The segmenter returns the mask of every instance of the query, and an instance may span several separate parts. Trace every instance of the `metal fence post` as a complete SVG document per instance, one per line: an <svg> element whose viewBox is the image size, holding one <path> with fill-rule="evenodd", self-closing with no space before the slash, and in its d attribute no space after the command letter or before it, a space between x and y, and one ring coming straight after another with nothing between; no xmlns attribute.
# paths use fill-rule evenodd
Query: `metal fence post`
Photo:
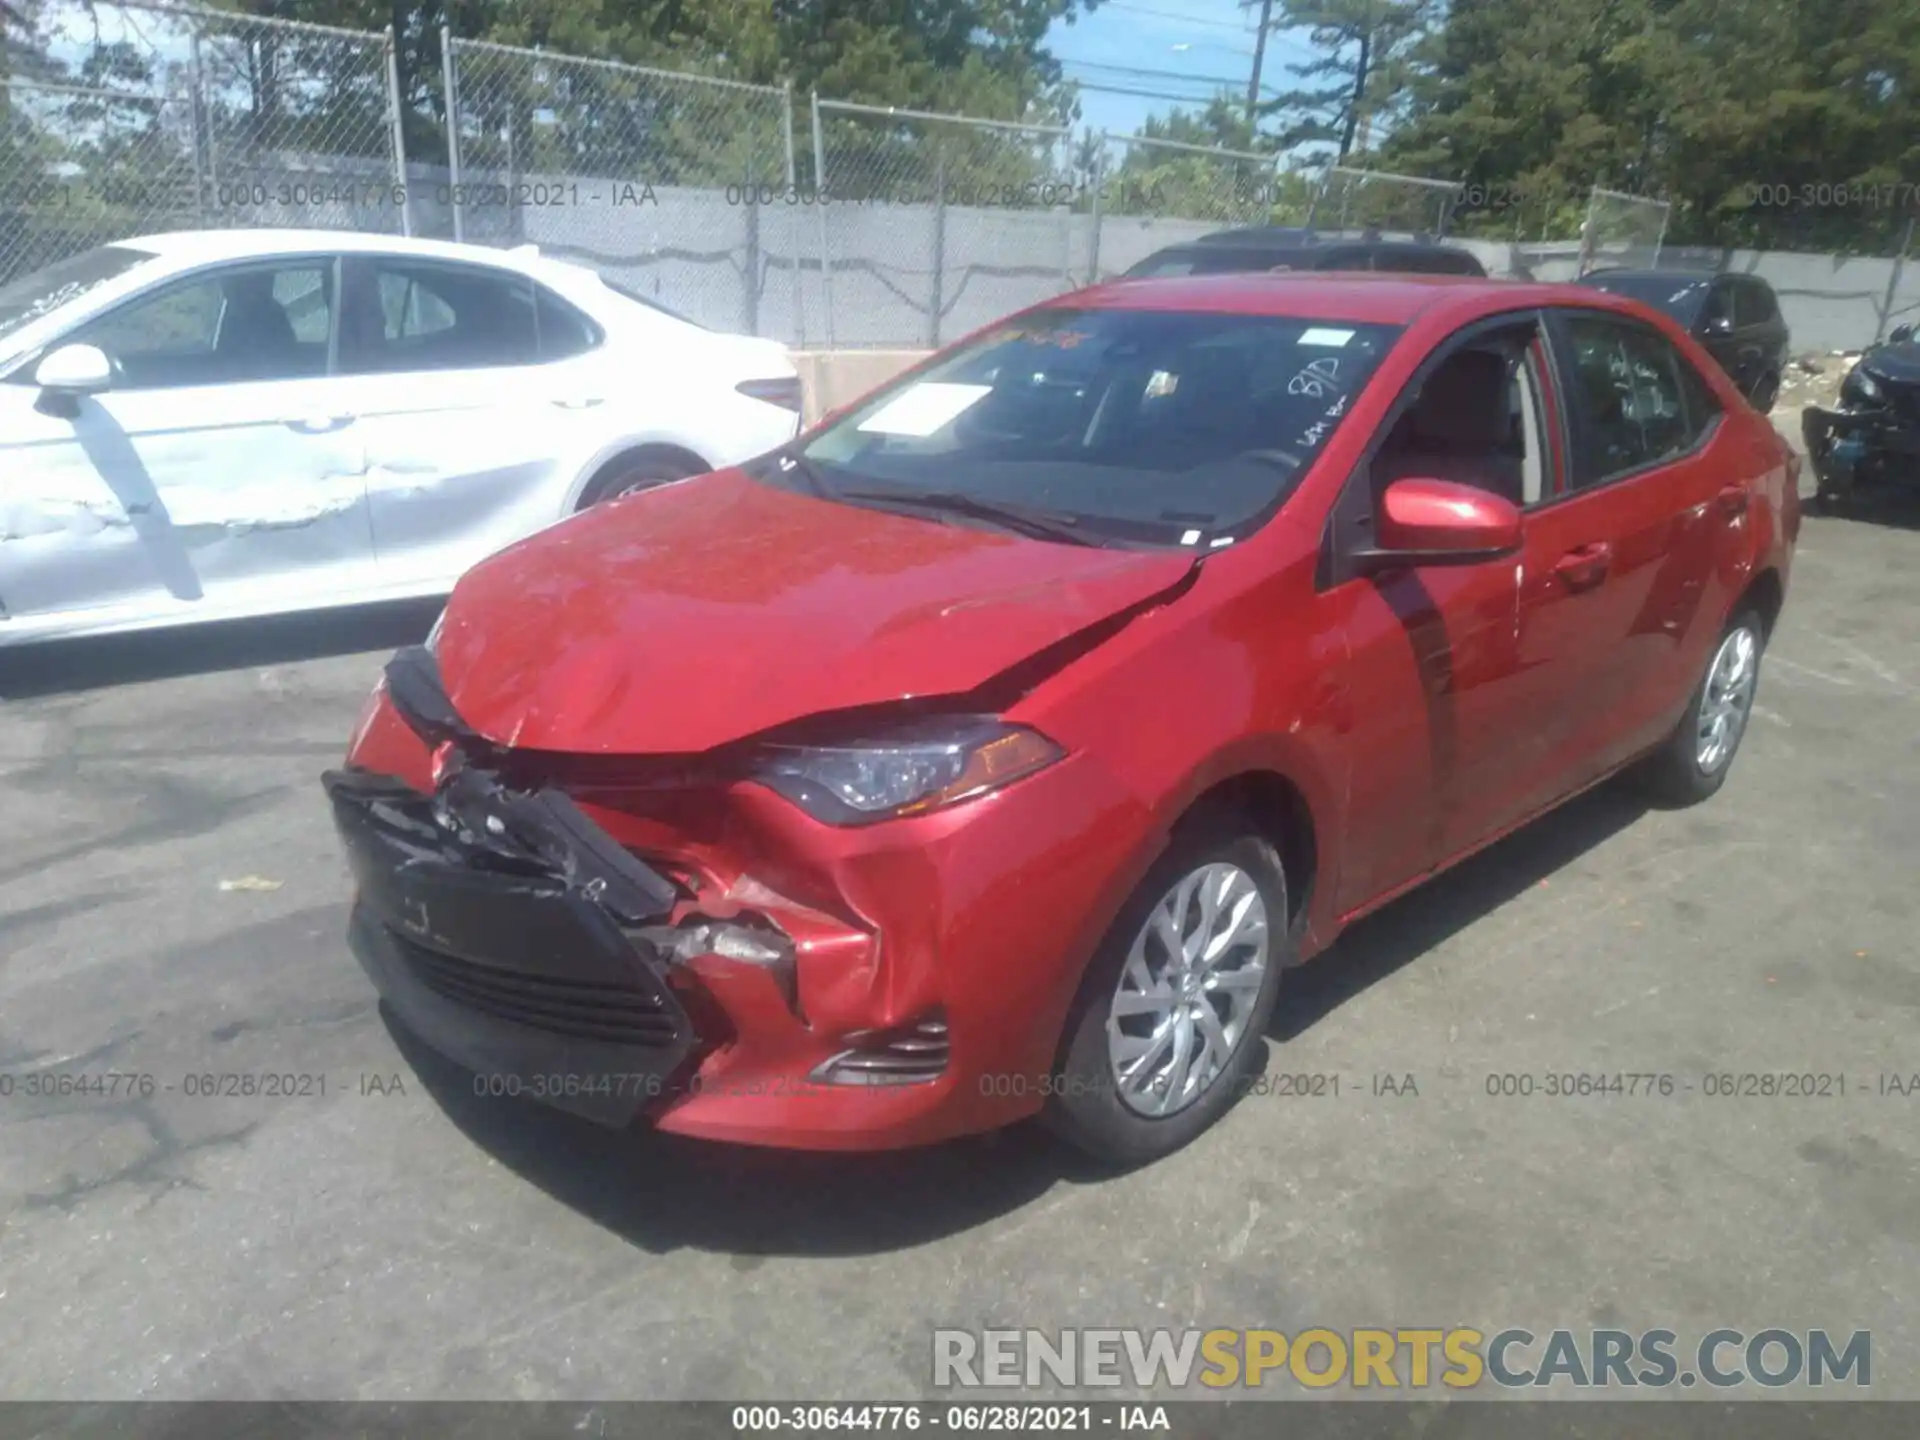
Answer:
<svg viewBox="0 0 1920 1440"><path fill-rule="evenodd" d="M937 349L940 344L940 326L943 297L943 280L946 212L945 149L936 149L934 203L931 217L932 235L931 271L927 339L928 348Z"/></svg>
<svg viewBox="0 0 1920 1440"><path fill-rule="evenodd" d="M1886 336L1903 273L1905 261L1911 249L1916 227L1915 217L1909 216L1899 249L1892 262L1887 288L1881 305L1874 340L1875 345L1881 343Z"/></svg>
<svg viewBox="0 0 1920 1440"><path fill-rule="evenodd" d="M398 194L403 235L411 236L413 231L404 138L404 112L400 93L397 31L390 25L386 32L387 80L391 127L394 173Z"/></svg>
<svg viewBox="0 0 1920 1440"><path fill-rule="evenodd" d="M791 301L794 342L797 348L805 349L805 319L801 289L802 275L798 216L797 173L793 119L793 81L789 78L782 82L782 122L787 200L794 221L788 236Z"/></svg>
<svg viewBox="0 0 1920 1440"><path fill-rule="evenodd" d="M827 215L828 197L823 130L818 89L811 91L812 129L815 161L814 166L815 201L819 217L819 257L824 308L826 313L827 349L835 349L837 342L831 259L829 251Z"/></svg>
<svg viewBox="0 0 1920 1440"><path fill-rule="evenodd" d="M202 153L204 116L202 112L204 103L199 37L197 33L190 37L189 91L189 138L196 196L195 207L197 219L202 228L206 228L208 203L212 198L205 173Z"/></svg>
<svg viewBox="0 0 1920 1440"><path fill-rule="evenodd" d="M204 88L200 36L197 29L190 39L191 82L196 107L204 103ZM210 192L216 192L218 183L217 138L217 127L212 124L212 113L209 109L206 142L206 184ZM217 208L217 193L214 201Z"/></svg>
<svg viewBox="0 0 1920 1440"><path fill-rule="evenodd" d="M758 336L761 265L760 207L754 177L754 169L750 157L743 173L743 194L745 206L745 246L742 306L746 334Z"/></svg>
<svg viewBox="0 0 1920 1440"><path fill-rule="evenodd" d="M1585 275L1592 260L1596 245L1598 187L1590 194L1588 211L1581 228L1580 245L1576 262L1576 279Z"/></svg>
<svg viewBox="0 0 1920 1440"><path fill-rule="evenodd" d="M452 236L457 243L464 240L459 131L461 118L457 72L450 26L443 24L440 28L442 55L444 122L446 127Z"/></svg>
<svg viewBox="0 0 1920 1440"><path fill-rule="evenodd" d="M1089 210L1089 247L1085 284L1092 285L1098 283L1100 243L1103 218L1103 195L1108 134L1103 128L1093 153L1091 194Z"/></svg>

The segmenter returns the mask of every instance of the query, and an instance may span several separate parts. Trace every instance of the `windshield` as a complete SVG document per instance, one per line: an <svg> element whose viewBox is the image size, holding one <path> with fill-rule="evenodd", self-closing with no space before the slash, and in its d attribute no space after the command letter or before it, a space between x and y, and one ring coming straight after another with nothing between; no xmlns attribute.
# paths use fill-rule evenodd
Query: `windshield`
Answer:
<svg viewBox="0 0 1920 1440"><path fill-rule="evenodd" d="M91 249L0 285L0 338L50 313L96 287L155 257L150 252L124 246L104 246Z"/></svg>
<svg viewBox="0 0 1920 1440"><path fill-rule="evenodd" d="M968 344L916 378L889 387L829 427L798 452L811 481L833 493L882 489L945 495L1066 515L1113 538L1158 544L1210 543L1275 507L1327 440L1398 335L1397 327L1234 314L1063 309L1037 312Z"/></svg>
<svg viewBox="0 0 1920 1440"><path fill-rule="evenodd" d="M1601 275L1590 277L1587 283L1596 288L1635 300L1672 315L1684 325L1691 327L1698 318L1710 286L1709 280L1670 276L1626 276Z"/></svg>

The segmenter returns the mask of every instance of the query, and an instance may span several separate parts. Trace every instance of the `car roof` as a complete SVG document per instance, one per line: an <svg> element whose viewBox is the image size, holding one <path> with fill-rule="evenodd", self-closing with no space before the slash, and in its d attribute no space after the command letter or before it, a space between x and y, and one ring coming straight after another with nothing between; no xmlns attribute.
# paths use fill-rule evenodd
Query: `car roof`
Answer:
<svg viewBox="0 0 1920 1440"><path fill-rule="evenodd" d="M1045 307L1207 311L1406 326L1428 312L1450 315L1462 322L1478 315L1545 305L1576 305L1639 315L1644 307L1589 287L1458 275L1310 271L1306 272L1238 272L1198 276L1120 279L1056 298Z"/></svg>
<svg viewBox="0 0 1920 1440"><path fill-rule="evenodd" d="M1250 226L1208 233L1185 243L1193 246L1224 247L1244 246L1258 248L1275 246L1300 247L1321 243L1315 231L1301 227L1271 226Z"/></svg>
<svg viewBox="0 0 1920 1440"><path fill-rule="evenodd" d="M1687 282L1706 283L1721 277L1725 272L1706 271L1687 269L1644 269L1621 267L1605 267L1589 271L1581 280L1591 282L1618 279L1664 283ZM1731 276L1727 278L1761 279L1756 276Z"/></svg>
<svg viewBox="0 0 1920 1440"><path fill-rule="evenodd" d="M264 229L188 230L150 234L114 242L121 246L148 251L171 264L194 264L310 253L317 250L354 254L376 253L410 255L421 258L486 263L532 273L557 265L576 270L583 268L539 253L531 247L507 249L394 235L341 230L268 228Z"/></svg>

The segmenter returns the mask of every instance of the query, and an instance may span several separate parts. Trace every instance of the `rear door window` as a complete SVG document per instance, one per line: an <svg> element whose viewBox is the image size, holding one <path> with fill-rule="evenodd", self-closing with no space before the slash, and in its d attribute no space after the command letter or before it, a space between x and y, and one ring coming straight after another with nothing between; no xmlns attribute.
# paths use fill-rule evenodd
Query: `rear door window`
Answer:
<svg viewBox="0 0 1920 1440"><path fill-rule="evenodd" d="M540 357L534 281L511 271L412 260L403 256L355 259L341 346L342 373L375 373L511 367L537 363Z"/></svg>
<svg viewBox="0 0 1920 1440"><path fill-rule="evenodd" d="M1712 397L1689 393L1689 362L1662 336L1639 323L1614 316L1562 310L1561 323L1566 342L1562 359L1577 437L1571 488L1590 488L1679 457L1695 445L1712 422L1700 410Z"/></svg>
<svg viewBox="0 0 1920 1440"><path fill-rule="evenodd" d="M1770 287L1763 282L1745 277L1737 283L1735 294L1735 312L1736 324L1742 327L1760 326L1772 323L1777 317L1777 310Z"/></svg>

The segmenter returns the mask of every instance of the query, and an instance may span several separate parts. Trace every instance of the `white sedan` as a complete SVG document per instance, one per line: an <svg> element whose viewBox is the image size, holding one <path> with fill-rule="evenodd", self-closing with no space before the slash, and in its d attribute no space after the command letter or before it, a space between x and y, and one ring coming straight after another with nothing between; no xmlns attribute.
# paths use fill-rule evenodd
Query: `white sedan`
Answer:
<svg viewBox="0 0 1920 1440"><path fill-rule="evenodd" d="M789 441L799 430L799 379L779 342L712 332L614 286L591 270L532 253L336 232L231 231L166 234L96 248L0 286L0 645L448 592L461 572L494 551L591 503L751 458Z"/></svg>

